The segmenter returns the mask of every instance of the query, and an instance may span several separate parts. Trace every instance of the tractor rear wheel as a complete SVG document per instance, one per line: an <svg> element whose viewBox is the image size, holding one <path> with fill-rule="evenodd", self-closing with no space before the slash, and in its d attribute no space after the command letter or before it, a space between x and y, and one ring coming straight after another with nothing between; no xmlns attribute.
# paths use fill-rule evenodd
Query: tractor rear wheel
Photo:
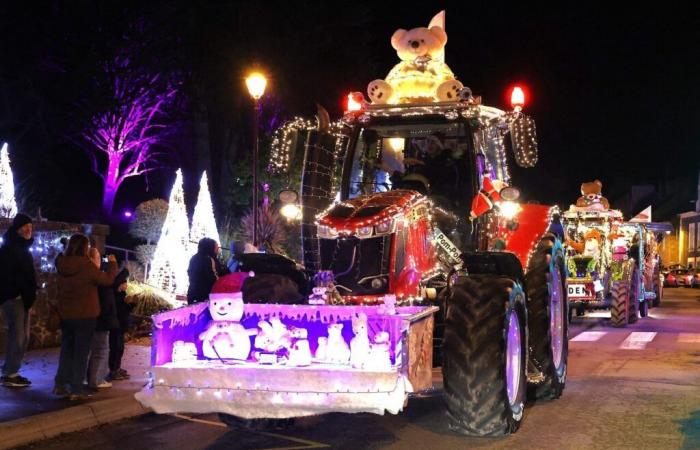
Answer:
<svg viewBox="0 0 700 450"><path fill-rule="evenodd" d="M530 361L541 375L539 382L530 386L530 391L534 399L552 399L559 398L564 390L567 372L568 350L568 320L570 316L564 283L565 277L563 249L556 242L553 236L545 236L537 247L530 260L530 267L525 278L528 296L528 326L530 350Z"/></svg>
<svg viewBox="0 0 700 450"><path fill-rule="evenodd" d="M617 281L614 281L612 286L611 321L612 325L616 327L625 327L628 322L628 303L629 297L628 293L629 291L628 282L625 280L621 280Z"/></svg>
<svg viewBox="0 0 700 450"><path fill-rule="evenodd" d="M640 288L641 278L638 270L635 265L632 271L632 275L629 282L628 301L629 304L628 309L629 314L628 323L632 324L637 322L642 304L644 302L640 302Z"/></svg>
<svg viewBox="0 0 700 450"><path fill-rule="evenodd" d="M658 307L660 304L662 299L663 291L663 284L660 279L660 277L656 277L656 281L654 284L654 289L655 297L652 304L654 307Z"/></svg>
<svg viewBox="0 0 700 450"><path fill-rule="evenodd" d="M525 304L525 294L519 284L504 276L489 275L457 276L450 290L445 311L445 324L442 353L443 361L444 397L446 403L449 428L458 433L473 436L500 436L516 432L522 422L526 392L527 332L527 314Z"/></svg>

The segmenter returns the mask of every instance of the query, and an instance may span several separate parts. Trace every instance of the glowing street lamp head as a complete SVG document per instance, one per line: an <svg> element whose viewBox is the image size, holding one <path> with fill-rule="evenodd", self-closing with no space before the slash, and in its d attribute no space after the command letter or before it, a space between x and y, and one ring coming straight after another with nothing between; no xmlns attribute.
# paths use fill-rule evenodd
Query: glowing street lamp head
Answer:
<svg viewBox="0 0 700 450"><path fill-rule="evenodd" d="M249 75L246 79L246 84L249 92L252 97L256 100L260 99L264 93L266 87L267 81L264 75L258 72L254 72Z"/></svg>

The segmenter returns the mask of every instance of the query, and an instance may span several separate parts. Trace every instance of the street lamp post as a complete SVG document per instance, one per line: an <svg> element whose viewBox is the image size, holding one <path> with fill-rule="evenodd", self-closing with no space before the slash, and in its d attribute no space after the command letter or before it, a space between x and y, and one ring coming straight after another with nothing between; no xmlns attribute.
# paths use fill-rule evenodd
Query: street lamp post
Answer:
<svg viewBox="0 0 700 450"><path fill-rule="evenodd" d="M259 140L259 121L260 105L259 101L265 90L267 80L261 73L252 73L246 79L246 84L249 92L254 101L254 142L253 165L253 246L258 247L258 211L259 207L258 200L258 182L257 178L258 170Z"/></svg>

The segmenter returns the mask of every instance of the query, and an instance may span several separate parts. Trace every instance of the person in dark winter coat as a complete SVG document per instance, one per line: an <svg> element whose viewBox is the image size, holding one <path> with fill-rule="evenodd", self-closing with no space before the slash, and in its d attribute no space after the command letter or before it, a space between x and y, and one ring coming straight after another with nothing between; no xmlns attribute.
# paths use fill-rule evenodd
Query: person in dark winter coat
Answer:
<svg viewBox="0 0 700 450"><path fill-rule="evenodd" d="M30 217L24 214L17 214L12 224L3 237L2 247L0 249L0 304L8 329L7 346L1 380L3 385L9 387L28 387L31 383L27 378L20 376L19 372L29 339L29 311L35 301L37 287L35 269L33 259L29 250L33 243L33 226Z"/></svg>
<svg viewBox="0 0 700 450"><path fill-rule="evenodd" d="M117 276L112 288L115 298L115 302L118 325L118 328L110 330L109 337L109 371L108 380L120 380L129 379L130 377L127 371L121 368L121 363L124 352L125 338L125 334L129 327L129 317L135 305L126 301L126 284L129 276L129 272L125 267Z"/></svg>
<svg viewBox="0 0 700 450"><path fill-rule="evenodd" d="M220 249L218 244L215 240L208 238L202 238L198 244L198 251L190 260L188 269L189 285L187 296L188 304L191 304L203 301L207 301L212 288L218 277L227 273L226 269L219 263L217 259Z"/></svg>
<svg viewBox="0 0 700 450"><path fill-rule="evenodd" d="M93 336L88 365L87 381L90 388L94 390L111 387L111 383L106 379L108 374L109 335L111 330L117 329L119 326L117 315L113 285L109 286L98 286L98 295L100 306L100 313L96 320L96 330ZM91 247L89 256L96 267L100 267L104 272L108 269L107 265L101 263L101 256L97 248Z"/></svg>

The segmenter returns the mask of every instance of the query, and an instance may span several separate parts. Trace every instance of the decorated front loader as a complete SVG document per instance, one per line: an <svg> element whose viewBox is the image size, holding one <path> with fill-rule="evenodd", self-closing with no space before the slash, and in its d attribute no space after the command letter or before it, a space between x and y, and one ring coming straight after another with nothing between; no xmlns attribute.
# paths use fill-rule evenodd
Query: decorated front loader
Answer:
<svg viewBox="0 0 700 450"><path fill-rule="evenodd" d="M582 197L563 214L568 258L567 294L569 302L570 319L574 312L582 316L587 309L610 309L612 326L622 327L637 321L639 316L645 317L650 307L660 302L662 293L659 271L659 261L657 251L657 241L652 225L634 222L625 222L621 212L610 208L608 201L601 194L602 183L597 180L590 183L583 183L581 189Z"/></svg>
<svg viewBox="0 0 700 450"><path fill-rule="evenodd" d="M280 278L274 256L254 255L243 267L256 273L242 282L242 304L232 324L221 324L214 301L224 301L222 312L226 316L232 292L212 299L209 308L196 306L187 311L167 313L156 318L152 386L138 395L140 400L157 411L221 412L228 421L277 419L330 412L400 412L408 394L429 387L434 333L441 350L445 397L450 428L466 435L491 436L513 433L521 425L528 387L537 399L559 398L565 386L568 356L565 258L556 208L517 201L521 192L512 185L508 160L530 168L538 161L534 121L523 113L522 91L515 90L512 111L486 106L457 80L444 62L444 14L437 15L428 28L396 31L391 42L402 61L385 78L368 85L369 103L361 93L349 94L346 115L333 124L322 110L314 123L298 119L277 134L270 169L283 173L293 167L295 143L304 142L300 200L302 245L305 279L314 280L304 305L267 304L277 293L263 299L250 285ZM175 361L176 350L184 352L186 362ZM297 283L300 294L310 289Z"/></svg>

